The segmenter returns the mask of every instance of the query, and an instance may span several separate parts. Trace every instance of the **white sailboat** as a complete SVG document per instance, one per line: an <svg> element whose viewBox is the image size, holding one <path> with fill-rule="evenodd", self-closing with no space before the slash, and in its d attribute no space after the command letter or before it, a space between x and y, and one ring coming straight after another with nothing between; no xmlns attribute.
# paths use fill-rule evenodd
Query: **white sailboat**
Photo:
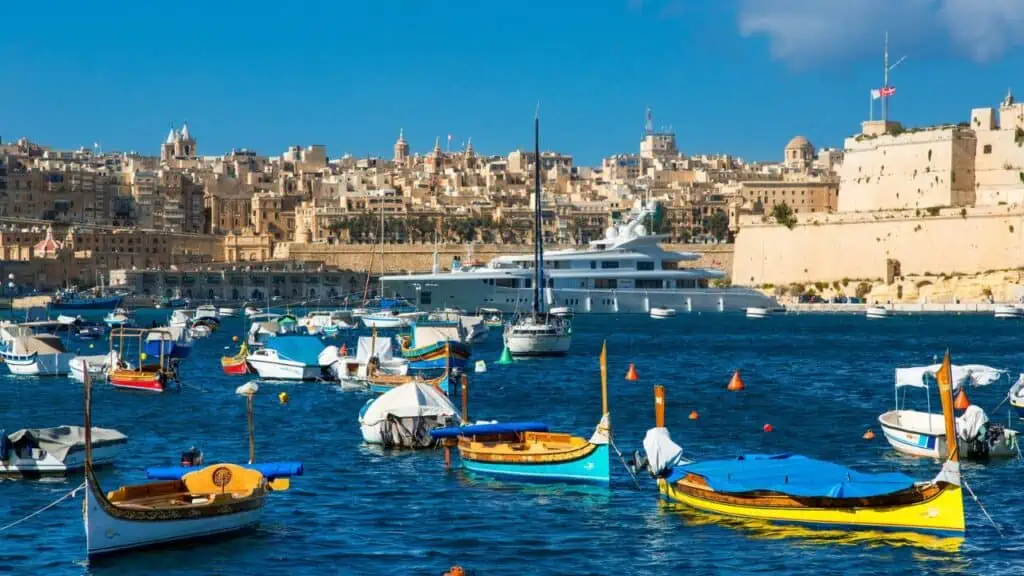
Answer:
<svg viewBox="0 0 1024 576"><path fill-rule="evenodd" d="M571 346L571 325L567 319L543 312L542 290L544 286L543 263L542 203L541 172L542 168L539 141L539 116L535 116L535 239L533 297L533 308L531 313L518 316L504 330L504 343L512 355L565 355Z"/></svg>

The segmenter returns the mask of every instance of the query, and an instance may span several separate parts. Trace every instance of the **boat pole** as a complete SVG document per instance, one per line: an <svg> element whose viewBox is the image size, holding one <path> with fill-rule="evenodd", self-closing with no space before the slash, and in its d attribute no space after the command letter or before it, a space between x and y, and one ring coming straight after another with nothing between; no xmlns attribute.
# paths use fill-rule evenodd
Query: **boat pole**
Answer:
<svg viewBox="0 0 1024 576"><path fill-rule="evenodd" d="M659 428L664 428L665 424L665 389L663 385L656 385L654 388L655 412L655 425Z"/></svg>
<svg viewBox="0 0 1024 576"><path fill-rule="evenodd" d="M461 379L461 399L462 415L461 419L464 426L469 423L468 412L468 377L466 374L462 374Z"/></svg>
<svg viewBox="0 0 1024 576"><path fill-rule="evenodd" d="M602 417L608 414L608 402L607 379L607 345L605 340L602 345L602 349L600 357L601 391L602 395Z"/></svg>
<svg viewBox="0 0 1024 576"><path fill-rule="evenodd" d="M948 455L949 460L955 462L959 461L958 446L954 415L954 405L952 394L952 377L950 357L947 349L940 369L936 375L943 412Z"/></svg>
<svg viewBox="0 0 1024 576"><path fill-rule="evenodd" d="M255 455L254 416L254 398L255 394L250 393L245 395L247 396L247 415L248 425L249 447L249 460L248 462L250 465L254 463Z"/></svg>

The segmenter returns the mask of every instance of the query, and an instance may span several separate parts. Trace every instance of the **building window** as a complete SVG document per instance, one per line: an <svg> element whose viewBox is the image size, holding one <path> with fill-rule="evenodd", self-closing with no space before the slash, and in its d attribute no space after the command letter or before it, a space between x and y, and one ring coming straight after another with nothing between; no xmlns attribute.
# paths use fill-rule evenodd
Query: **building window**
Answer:
<svg viewBox="0 0 1024 576"><path fill-rule="evenodd" d="M638 261L636 267L637 270L644 271L650 271L654 270L654 262L648 261Z"/></svg>
<svg viewBox="0 0 1024 576"><path fill-rule="evenodd" d="M990 144L985 144L983 148L983 153L986 154L990 154L992 151L992 145Z"/></svg>
<svg viewBox="0 0 1024 576"><path fill-rule="evenodd" d="M634 284L635 288L640 289L662 289L662 281L659 279L635 279Z"/></svg>
<svg viewBox="0 0 1024 576"><path fill-rule="evenodd" d="M431 296L432 296L430 291L420 291L420 304L422 305L431 304Z"/></svg>
<svg viewBox="0 0 1024 576"><path fill-rule="evenodd" d="M619 268L619 261L601 261L601 269L612 269Z"/></svg>
<svg viewBox="0 0 1024 576"><path fill-rule="evenodd" d="M617 289L617 279L595 279L594 283L595 289Z"/></svg>
<svg viewBox="0 0 1024 576"><path fill-rule="evenodd" d="M592 269L596 269L596 261L590 261L590 268Z"/></svg>

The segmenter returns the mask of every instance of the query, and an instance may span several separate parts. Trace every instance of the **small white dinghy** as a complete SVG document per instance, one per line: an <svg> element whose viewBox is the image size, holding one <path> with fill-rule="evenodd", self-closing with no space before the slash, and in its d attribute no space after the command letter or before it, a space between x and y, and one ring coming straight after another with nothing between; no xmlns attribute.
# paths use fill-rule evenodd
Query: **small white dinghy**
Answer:
<svg viewBox="0 0 1024 576"><path fill-rule="evenodd" d="M61 426L52 428L23 429L8 435L0 431L0 477L24 477L59 476L83 470L85 458L85 428L78 426ZM93 465L111 465L128 438L117 430L92 427Z"/></svg>
<svg viewBox="0 0 1024 576"><path fill-rule="evenodd" d="M359 423L364 442L386 448L428 448L436 445L437 440L430 435L430 430L456 425L460 418L458 411L450 399L435 387L418 381L401 385L366 403L360 412Z"/></svg>
<svg viewBox="0 0 1024 576"><path fill-rule="evenodd" d="M650 317L656 319L664 319L671 318L675 317L677 313L675 309L671 308L661 307L652 307L649 313Z"/></svg>
<svg viewBox="0 0 1024 576"><path fill-rule="evenodd" d="M994 317L998 319L1019 319L1024 318L1024 307L1019 306L1017 305L1010 304L1006 305L997 305L994 309Z"/></svg>
<svg viewBox="0 0 1024 576"><path fill-rule="evenodd" d="M570 319L574 319L574 311L571 307L564 306L552 307L548 312L553 316Z"/></svg>
<svg viewBox="0 0 1024 576"><path fill-rule="evenodd" d="M870 319L881 319L888 318L891 314L890 310L883 306L871 306L865 309L865 313L866 317Z"/></svg>
<svg viewBox="0 0 1024 576"><path fill-rule="evenodd" d="M105 381L107 372L110 366L117 364L118 354L116 351L112 351L107 354L95 355L81 355L73 357L69 363L70 370L69 374L70 378L80 383L84 383L86 374L88 374L94 381L97 380Z"/></svg>
<svg viewBox="0 0 1024 576"><path fill-rule="evenodd" d="M772 315L772 310L768 308L760 307L747 307L745 310L746 316L747 318L760 319L766 318Z"/></svg>
<svg viewBox="0 0 1024 576"><path fill-rule="evenodd" d="M930 409L930 380L935 379L941 364L932 366L897 369L895 378L896 408L881 415L878 420L888 442L896 451L915 456L943 459L948 458L943 417L941 413L933 414ZM984 411L978 406L970 405L956 421L958 449L964 459L985 460L991 458L1007 458L1017 456L1017 431L990 422ZM957 390L966 385L983 386L998 381L1005 375L1004 371L981 365L951 366L953 390ZM928 412L900 409L900 391L908 387L925 389L928 401Z"/></svg>

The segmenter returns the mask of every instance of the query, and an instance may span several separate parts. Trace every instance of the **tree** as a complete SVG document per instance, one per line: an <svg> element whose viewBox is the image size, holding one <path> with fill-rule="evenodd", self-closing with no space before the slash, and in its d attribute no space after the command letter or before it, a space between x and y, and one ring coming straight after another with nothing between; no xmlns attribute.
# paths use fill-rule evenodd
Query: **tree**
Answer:
<svg viewBox="0 0 1024 576"><path fill-rule="evenodd" d="M704 219L703 227L719 241L723 241L728 237L729 231L729 216L723 211L719 210L710 216Z"/></svg>
<svg viewBox="0 0 1024 576"><path fill-rule="evenodd" d="M791 229L795 226L797 222L791 208L784 202L773 205L772 214L776 221L776 222Z"/></svg>

